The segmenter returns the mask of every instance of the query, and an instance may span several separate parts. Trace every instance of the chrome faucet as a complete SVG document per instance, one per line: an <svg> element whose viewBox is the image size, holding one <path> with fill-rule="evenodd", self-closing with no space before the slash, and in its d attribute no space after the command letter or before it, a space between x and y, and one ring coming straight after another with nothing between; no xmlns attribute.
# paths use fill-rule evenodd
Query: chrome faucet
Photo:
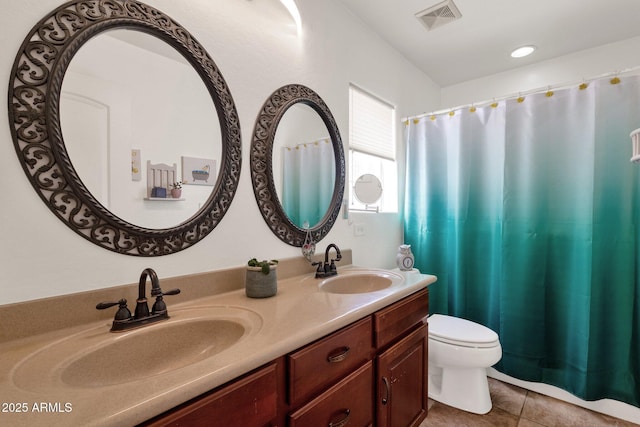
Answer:
<svg viewBox="0 0 640 427"><path fill-rule="evenodd" d="M318 266L315 274L315 278L323 278L337 275L337 268L334 261L340 261L342 257L340 250L336 244L332 243L326 247L325 254L324 263L320 261L312 263L312 265L316 265ZM336 258L329 260L329 251L333 248L336 252Z"/></svg>
<svg viewBox="0 0 640 427"><path fill-rule="evenodd" d="M117 302L104 302L96 305L96 309L102 310L117 305L119 306L113 321L111 329L112 332L122 331L152 323L169 318L166 305L163 299L163 295L175 295L180 293L180 289L174 289L164 292L161 290L156 272L150 268L145 268L141 274L138 289L138 298L134 315L132 316L128 308L126 299L121 299ZM147 278L150 278L152 284L151 297L157 297L150 314L146 297L146 286Z"/></svg>

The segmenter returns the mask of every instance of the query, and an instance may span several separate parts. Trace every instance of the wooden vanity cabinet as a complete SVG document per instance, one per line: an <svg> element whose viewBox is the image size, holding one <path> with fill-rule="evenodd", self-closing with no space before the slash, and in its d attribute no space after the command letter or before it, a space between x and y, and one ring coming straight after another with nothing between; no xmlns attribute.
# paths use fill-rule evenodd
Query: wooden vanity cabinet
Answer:
<svg viewBox="0 0 640 427"><path fill-rule="evenodd" d="M288 420L289 427L328 426L334 427L351 426L373 426L374 412L373 379L373 361L369 361L301 408L289 415Z"/></svg>
<svg viewBox="0 0 640 427"><path fill-rule="evenodd" d="M362 426L373 425L385 427L401 427L418 426L427 415L427 400L428 334L425 319L428 314L428 290L425 288L351 325L293 353L288 357L289 393L289 402L293 411L289 417L289 426L341 426L345 425ZM327 362L331 354L340 354L341 349L354 349L353 360L348 364L342 359L343 368ZM367 354L366 348L372 339L374 344L372 351ZM325 391L320 391L344 377L340 381ZM300 407L309 397L316 395L312 400ZM372 374L375 381L371 384Z"/></svg>
<svg viewBox="0 0 640 427"><path fill-rule="evenodd" d="M422 323L428 314L428 289L425 288L373 314L374 326L374 336L375 346L379 351L383 349L391 343L401 338L403 334Z"/></svg>
<svg viewBox="0 0 640 427"><path fill-rule="evenodd" d="M428 326L424 320L428 314L428 290L424 289L374 314L375 339L378 352L376 360L376 425L380 427L417 426L427 417L428 392L427 388L428 380L427 374L428 364Z"/></svg>
<svg viewBox="0 0 640 427"><path fill-rule="evenodd" d="M427 325L425 319L428 314L428 290L425 288L377 312L284 356L269 364L188 402L142 425L149 426L222 426L255 427L288 425L292 427L321 426L362 426L399 427L418 426L427 414Z"/></svg>
<svg viewBox="0 0 640 427"><path fill-rule="evenodd" d="M427 325L424 324L377 357L377 411L376 418L378 427L408 426L418 426L427 415Z"/></svg>
<svg viewBox="0 0 640 427"><path fill-rule="evenodd" d="M290 427L323 426L339 427L344 425L361 426L372 425L374 415L373 362L374 350L372 344L372 317L367 317L302 348L290 354L287 358L290 414L287 423Z"/></svg>
<svg viewBox="0 0 640 427"><path fill-rule="evenodd" d="M292 353L287 357L288 365L288 377L289 403L293 408L298 407L320 392L355 370L373 357L372 337L372 321L370 316L352 324Z"/></svg>
<svg viewBox="0 0 640 427"><path fill-rule="evenodd" d="M164 426L205 427L217 426L234 427L244 427L253 426L257 427L276 426L278 409L278 385L283 381L277 377L282 371L280 367L282 359L254 371L230 383L185 403L141 425L156 427Z"/></svg>

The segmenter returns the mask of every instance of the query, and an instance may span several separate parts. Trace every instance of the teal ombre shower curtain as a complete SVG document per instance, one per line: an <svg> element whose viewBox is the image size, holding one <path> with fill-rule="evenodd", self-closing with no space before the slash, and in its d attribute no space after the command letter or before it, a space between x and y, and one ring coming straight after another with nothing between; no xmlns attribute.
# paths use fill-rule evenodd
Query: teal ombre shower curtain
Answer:
<svg viewBox="0 0 640 427"><path fill-rule="evenodd" d="M283 185L282 204L288 217L300 228L312 227L320 222L328 210L333 194L335 182L335 165L333 147L330 139L322 139L314 142L300 144L294 147L284 147L283 158Z"/></svg>
<svg viewBox="0 0 640 427"><path fill-rule="evenodd" d="M407 176L404 231L406 243L411 244L417 269L438 276L438 281L430 287L430 312L455 315L485 324L499 334L504 354L496 369L516 378L558 386L585 400L609 398L640 406L640 239L638 225L640 210L640 165L630 164L631 148L629 133L640 126L640 79L636 76L613 80L603 79L579 87L541 93L500 102L489 106L459 110L448 114L409 120L404 129L407 152Z"/></svg>

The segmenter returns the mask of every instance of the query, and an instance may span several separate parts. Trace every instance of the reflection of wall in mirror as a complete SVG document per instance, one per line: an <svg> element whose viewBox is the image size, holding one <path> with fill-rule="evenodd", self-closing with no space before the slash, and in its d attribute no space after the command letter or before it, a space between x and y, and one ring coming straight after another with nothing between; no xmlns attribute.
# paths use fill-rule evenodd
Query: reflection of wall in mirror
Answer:
<svg viewBox="0 0 640 427"><path fill-rule="evenodd" d="M110 117L110 110L116 101L120 103L127 98L115 99L107 99L99 94L95 94L95 87L88 85L85 90L70 91L82 86L80 78L75 80L77 85L72 88L67 86L67 90L61 93L61 124L64 131L64 139L73 142L69 150L76 172L82 179L86 187L90 189L95 198L99 200L107 208L111 209L111 195L112 189L109 180L110 138L114 137L110 133L110 121L119 120L119 117ZM129 125L126 121L120 124L121 129L125 129ZM73 125L81 122L83 126ZM97 100L102 98L102 102Z"/></svg>
<svg viewBox="0 0 640 427"><path fill-rule="evenodd" d="M131 181L131 148L140 149L144 157L140 160L143 165L149 160L170 164L177 163L182 155L188 155L207 158L218 158L221 154L221 137L213 103L199 76L188 64L151 52L103 33L87 42L78 52L72 61L63 83L63 91L84 95L88 93L94 100L107 106L110 124L107 142L93 141L94 145L107 145L84 154L77 146L87 145L86 131L79 141L73 135L72 127L83 127L81 121L73 122L75 114L65 114L63 101L61 101L62 129L71 160L78 169L85 169L79 175L90 191L115 214L128 222L150 228L162 228L176 225L192 216L209 197L212 187L191 188L184 193L185 202L158 205L145 203L146 183ZM89 178L88 174L98 161L106 164L101 178ZM99 196L105 191L92 187L91 181L108 182L108 197ZM153 42L171 47L158 39L146 35ZM92 132L95 126L83 126ZM108 153L106 161L101 153Z"/></svg>

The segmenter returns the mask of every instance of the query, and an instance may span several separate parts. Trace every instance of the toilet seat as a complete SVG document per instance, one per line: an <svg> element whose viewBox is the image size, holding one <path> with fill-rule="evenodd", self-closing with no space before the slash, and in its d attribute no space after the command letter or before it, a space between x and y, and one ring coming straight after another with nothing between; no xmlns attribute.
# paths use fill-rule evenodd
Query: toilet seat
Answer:
<svg viewBox="0 0 640 427"><path fill-rule="evenodd" d="M438 341L448 344L466 347L483 348L491 348L499 345L499 337L494 331L480 324L468 320L445 315L433 314L428 319L429 326L428 331L429 338Z"/></svg>

